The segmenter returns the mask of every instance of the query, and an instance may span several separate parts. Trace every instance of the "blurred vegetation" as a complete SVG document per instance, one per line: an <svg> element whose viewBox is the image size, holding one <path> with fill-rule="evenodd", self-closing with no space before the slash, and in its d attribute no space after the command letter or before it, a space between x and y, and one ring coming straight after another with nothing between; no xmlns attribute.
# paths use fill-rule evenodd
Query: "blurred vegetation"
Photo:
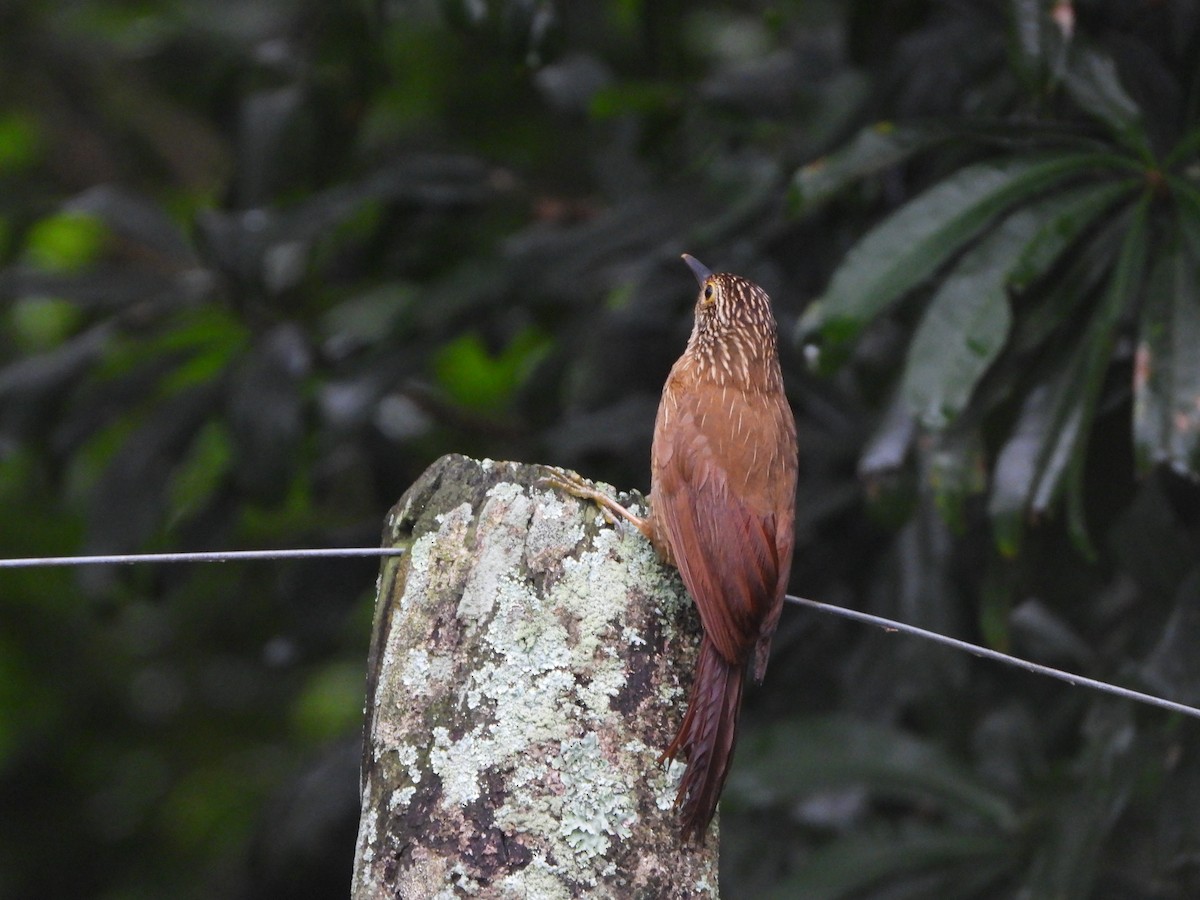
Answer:
<svg viewBox="0 0 1200 900"><path fill-rule="evenodd" d="M680 251L761 282L775 300L803 452L793 589L1181 700L1200 703L1200 230L1200 8L1148 0L882 0L698 3L638 0L381 0L377 3L11 0L0 7L0 545L5 556L174 549L374 544L387 508L436 456L449 451L567 465L624 487L647 487L649 439L660 386L690 327L693 288ZM347 890L356 820L356 752L375 562L330 562L10 572L0 578L0 789L9 826L0 838L0 897L328 897ZM745 730L722 812L724 890L729 897L1192 897L1200 894L1200 731L1196 724L843 622L788 610L765 688L749 696Z"/></svg>

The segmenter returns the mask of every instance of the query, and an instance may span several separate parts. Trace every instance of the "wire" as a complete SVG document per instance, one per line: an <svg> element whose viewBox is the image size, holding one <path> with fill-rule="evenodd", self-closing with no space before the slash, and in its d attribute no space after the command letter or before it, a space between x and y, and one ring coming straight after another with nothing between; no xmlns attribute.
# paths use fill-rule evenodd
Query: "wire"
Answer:
<svg viewBox="0 0 1200 900"><path fill-rule="evenodd" d="M406 552L404 548L315 548L303 549L147 553L110 555L0 559L0 568L19 568L154 563L207 562L221 562L239 560L264 560L345 557L382 557L397 556Z"/></svg>
<svg viewBox="0 0 1200 900"><path fill-rule="evenodd" d="M1180 703L1040 664L914 626L866 613L791 595L785 595L785 599L792 603L878 627L890 632L897 632L915 636L987 659L1003 663L1023 670L1053 678L1075 686L1080 686L1200 719L1200 709Z"/></svg>
<svg viewBox="0 0 1200 900"><path fill-rule="evenodd" d="M1200 709L1180 703L1047 666L914 626L859 611L787 594L785 599L792 603L851 620L876 626L886 631L907 634L1033 673L1200 719ZM182 552L0 559L0 569L150 563L222 562L242 560L274 560L346 557L396 557L406 552L406 548L312 548L300 549Z"/></svg>

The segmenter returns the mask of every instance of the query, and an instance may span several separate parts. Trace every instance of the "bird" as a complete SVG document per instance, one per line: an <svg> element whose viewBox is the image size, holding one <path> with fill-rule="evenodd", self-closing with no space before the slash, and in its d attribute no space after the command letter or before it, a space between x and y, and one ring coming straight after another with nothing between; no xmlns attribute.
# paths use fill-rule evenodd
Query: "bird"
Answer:
<svg viewBox="0 0 1200 900"><path fill-rule="evenodd" d="M685 349L666 379L657 413L651 451L651 483L648 515L638 516L575 474L561 471L547 479L564 491L599 504L611 521L626 519L647 537L662 561L677 568L699 614L703 632L687 710L676 734L659 758L660 764L683 754L688 759L675 801L685 842L701 842L712 820L731 765L747 672L761 685L786 592L793 553L798 449L795 419L786 396L778 352L777 327L767 293L758 285L733 273L713 273L691 255L682 254L699 284L692 330Z"/></svg>

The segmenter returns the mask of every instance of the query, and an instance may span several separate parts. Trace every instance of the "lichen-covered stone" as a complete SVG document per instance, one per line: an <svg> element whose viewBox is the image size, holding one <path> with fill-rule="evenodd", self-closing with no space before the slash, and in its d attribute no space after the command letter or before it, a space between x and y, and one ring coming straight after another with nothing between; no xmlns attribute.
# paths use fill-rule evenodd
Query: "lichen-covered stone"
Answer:
<svg viewBox="0 0 1200 900"><path fill-rule="evenodd" d="M447 457L434 464L389 513L384 544L408 548L406 555L383 562L369 671L363 768L363 802L352 895L356 898L688 898L717 896L715 828L701 847L682 845L673 801L679 766L665 769L655 761L678 727L698 641L698 622L681 584L636 530L608 527L595 507L540 485L542 467Z"/></svg>

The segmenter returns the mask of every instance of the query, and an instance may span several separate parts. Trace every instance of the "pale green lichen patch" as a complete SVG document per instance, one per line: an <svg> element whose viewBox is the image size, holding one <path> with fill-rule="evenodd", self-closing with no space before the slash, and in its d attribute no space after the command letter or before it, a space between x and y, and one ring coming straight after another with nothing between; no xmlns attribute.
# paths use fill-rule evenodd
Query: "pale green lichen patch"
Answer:
<svg viewBox="0 0 1200 900"><path fill-rule="evenodd" d="M469 733L455 740L446 728L438 727L433 730L429 761L431 770L441 778L442 783L444 803L452 805L465 805L479 798L481 787L478 778L482 760L490 760L489 749L480 747L475 734Z"/></svg>
<svg viewBox="0 0 1200 900"><path fill-rule="evenodd" d="M563 742L561 754L552 762L559 771L564 790L558 834L578 853L590 857L607 853L611 838L628 838L637 817L630 799L629 790L620 774L600 752L599 740L593 732L578 740Z"/></svg>
<svg viewBox="0 0 1200 900"><path fill-rule="evenodd" d="M380 715L378 710L390 707L407 711L415 694L428 696L445 687L438 684L450 679L454 661L424 645L431 627L428 617L436 608L433 598L457 594L469 568L461 549L475 517L471 505L464 503L436 517L438 527L411 544L403 593L396 600L398 608L378 662L377 689L372 701L377 709L372 721L379 740L373 742L375 759L379 757L379 747L397 747L403 743L402 736L408 725L405 716Z"/></svg>
<svg viewBox="0 0 1200 900"><path fill-rule="evenodd" d="M584 528L576 511L571 509L562 499L548 491L538 491L534 496L535 504L525 538L525 559L529 572L539 574L553 568L583 540L585 535Z"/></svg>
<svg viewBox="0 0 1200 900"><path fill-rule="evenodd" d="M685 764L677 759L670 761L666 767L659 767L657 776L653 780L653 786L655 793L655 802L658 808L664 811L670 809L674 806L679 784L686 768Z"/></svg>
<svg viewBox="0 0 1200 900"><path fill-rule="evenodd" d="M576 896L541 857L537 857L520 873L504 877L498 883L499 897L505 900L529 900L534 897L540 900L572 900Z"/></svg>
<svg viewBox="0 0 1200 900"><path fill-rule="evenodd" d="M456 591L459 583L467 570L470 561L463 558L461 547L473 522L473 512L469 504L463 503L447 513L436 516L438 529L423 536L414 542L409 552L410 558L409 575L400 604L403 611L416 600L431 596L439 596L448 591Z"/></svg>
<svg viewBox="0 0 1200 900"><path fill-rule="evenodd" d="M397 791L388 804L393 806L411 799L417 785L421 782L423 776L421 762L421 755L416 747L409 744L402 744L396 748L397 763L406 771L409 784ZM396 799L403 794L406 799Z"/></svg>
<svg viewBox="0 0 1200 900"><path fill-rule="evenodd" d="M407 653L401 678L402 683L416 697L431 696L434 686L444 684L452 668L449 660L442 657L431 656L425 648L412 648Z"/></svg>

